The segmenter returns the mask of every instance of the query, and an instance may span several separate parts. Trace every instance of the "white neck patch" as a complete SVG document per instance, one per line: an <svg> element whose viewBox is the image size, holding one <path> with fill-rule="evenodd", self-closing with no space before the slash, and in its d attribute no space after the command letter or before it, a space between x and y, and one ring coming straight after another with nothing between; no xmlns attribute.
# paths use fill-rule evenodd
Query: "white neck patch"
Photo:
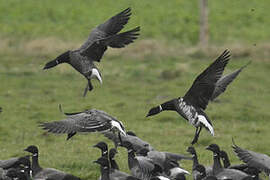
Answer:
<svg viewBox="0 0 270 180"><path fill-rule="evenodd" d="M159 107L160 111L163 111L162 106L160 104Z"/></svg>

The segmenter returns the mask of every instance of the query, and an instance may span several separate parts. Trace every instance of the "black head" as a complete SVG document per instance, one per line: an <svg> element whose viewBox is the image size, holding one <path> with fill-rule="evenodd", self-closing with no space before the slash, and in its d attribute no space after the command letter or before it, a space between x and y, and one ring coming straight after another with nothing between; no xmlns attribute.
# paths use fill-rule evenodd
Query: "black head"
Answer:
<svg viewBox="0 0 270 180"><path fill-rule="evenodd" d="M127 134L131 136L136 136L136 134L132 131L127 131L126 135Z"/></svg>
<svg viewBox="0 0 270 180"><path fill-rule="evenodd" d="M150 110L147 115L146 117L151 116L152 116L161 112L161 110L160 106L156 106L158 107L155 107L151 109Z"/></svg>
<svg viewBox="0 0 270 180"><path fill-rule="evenodd" d="M214 153L219 154L220 153L220 149L218 145L216 144L212 144L207 147L205 148L208 150L212 151Z"/></svg>
<svg viewBox="0 0 270 180"><path fill-rule="evenodd" d="M29 152L33 154L38 154L38 150L37 146L33 145L29 146L25 149L23 150Z"/></svg>
<svg viewBox="0 0 270 180"><path fill-rule="evenodd" d="M109 160L107 158L101 157L95 161L93 162L99 164L101 166L107 168L105 167L109 168Z"/></svg>
<svg viewBox="0 0 270 180"><path fill-rule="evenodd" d="M194 147L193 146L189 146L186 151L193 155L196 154L196 151Z"/></svg>
<svg viewBox="0 0 270 180"><path fill-rule="evenodd" d="M131 143L127 141L123 141L122 144L122 146L126 148L128 150L133 150L133 147Z"/></svg>
<svg viewBox="0 0 270 180"><path fill-rule="evenodd" d="M46 64L43 69L43 70L52 68L52 67L56 66L61 63L67 62L68 63L70 59L69 52L70 54L70 51L66 51L66 52L60 55L55 59L47 63Z"/></svg>
<svg viewBox="0 0 270 180"><path fill-rule="evenodd" d="M93 146L94 147L98 148L103 151L103 152L108 151L108 147L106 143L102 141Z"/></svg>
<svg viewBox="0 0 270 180"><path fill-rule="evenodd" d="M109 158L112 159L113 159L116 154L118 153L116 149L115 148L111 148L109 152Z"/></svg>

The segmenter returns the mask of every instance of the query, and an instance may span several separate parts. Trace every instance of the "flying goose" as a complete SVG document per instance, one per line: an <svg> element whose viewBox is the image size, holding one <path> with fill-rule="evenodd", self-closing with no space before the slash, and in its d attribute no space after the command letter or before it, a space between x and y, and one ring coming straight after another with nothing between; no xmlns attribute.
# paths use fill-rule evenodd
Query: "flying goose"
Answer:
<svg viewBox="0 0 270 180"><path fill-rule="evenodd" d="M220 149L218 145L216 144L210 144L206 149L213 152L213 158L214 162L213 167L213 175L217 177L217 179L223 179L240 180L248 177L252 177L247 174L241 171L235 169L231 169L223 168L220 161Z"/></svg>
<svg viewBox="0 0 270 180"><path fill-rule="evenodd" d="M205 128L214 136L214 130L212 124L210 120L204 111L207 107L208 103L212 96L217 82L222 76L224 69L228 62L230 58L230 52L226 49L215 61L196 78L191 87L186 94L182 97L176 98L159 105L153 108L148 112L147 117L152 116L161 112L169 110L171 111L175 111L185 119L196 128L196 131L193 139L191 143L194 144L198 141L199 135L203 126Z"/></svg>
<svg viewBox="0 0 270 180"><path fill-rule="evenodd" d="M132 131L128 131L126 132L126 136L122 134L121 133L119 137L119 135L109 131L105 132L103 132L104 136L113 141L115 145L115 149L116 148L119 146L121 146L121 142L119 141L127 141L131 143L134 150L135 150L136 154L139 153L140 150L144 148L148 149L148 151L151 151L155 149L147 142L141 139Z"/></svg>
<svg viewBox="0 0 270 180"><path fill-rule="evenodd" d="M92 30L88 38L84 44L79 48L75 50L70 50L65 52L59 56L55 59L47 63L43 69L48 69L56 66L62 63L66 63L70 64L73 68L82 74L88 81L87 85L84 92L84 97L89 89L90 92L93 88L91 81L92 78L97 78L102 84L102 78L99 69L95 66L94 61L100 62L104 53L107 49L107 47L116 48L122 48L131 43L139 36L140 27L137 27L131 30L125 32L119 33L124 27L126 23L127 24L131 14L131 10L132 9L128 8L112 17L104 23L98 26Z"/></svg>
<svg viewBox="0 0 270 180"><path fill-rule="evenodd" d="M224 92L225 92L226 89L228 85L234 81L234 80L244 68L248 66L251 62L248 63L237 70L231 73L221 77L216 83L214 91L210 99L210 101L214 101L218 96Z"/></svg>
<svg viewBox="0 0 270 180"><path fill-rule="evenodd" d="M127 141L123 141L122 144L122 146L126 148L128 152L128 165L132 175L133 176L140 179L149 180L153 177L156 176L161 175L158 173L162 173L162 168L157 164L155 164L153 160L147 157L141 156L135 156L135 151L133 148L131 143Z"/></svg>
<svg viewBox="0 0 270 180"><path fill-rule="evenodd" d="M77 177L58 170L57 169L49 168L44 168L40 167L38 159L38 149L36 146L32 145L23 150L29 152L32 154L32 165L31 170L32 168L32 174L33 180L41 179L60 180L67 180L65 179L74 180L79 180L81 179Z"/></svg>
<svg viewBox="0 0 270 180"><path fill-rule="evenodd" d="M90 109L92 110L86 110L81 112L71 113L65 113L66 117L67 118L63 120L50 122L42 123L39 125L44 128L43 129L48 131L49 132L58 134L62 133L66 133L68 134L67 139L68 140L78 132L97 132L114 131L116 130L124 135L126 135L125 129L121 121L120 121L103 111L95 109Z"/></svg>
<svg viewBox="0 0 270 180"><path fill-rule="evenodd" d="M232 147L234 152L235 152L239 159L246 163L249 167L253 167L258 169L266 173L267 177L268 175L270 180L270 158L268 155L259 153L252 151L244 149L236 145L234 141Z"/></svg>

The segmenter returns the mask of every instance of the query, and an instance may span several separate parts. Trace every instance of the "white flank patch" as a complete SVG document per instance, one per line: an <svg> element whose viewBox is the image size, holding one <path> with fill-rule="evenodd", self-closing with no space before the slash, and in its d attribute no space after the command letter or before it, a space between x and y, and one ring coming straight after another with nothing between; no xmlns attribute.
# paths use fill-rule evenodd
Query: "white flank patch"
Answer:
<svg viewBox="0 0 270 180"><path fill-rule="evenodd" d="M175 168L170 169L171 174L174 178L177 174L190 174L188 171L179 167L175 167Z"/></svg>
<svg viewBox="0 0 270 180"><path fill-rule="evenodd" d="M169 178L162 176L156 176L161 180L171 180Z"/></svg>
<svg viewBox="0 0 270 180"><path fill-rule="evenodd" d="M126 136L126 132L122 129L121 125L116 121L111 121L111 124L112 126L117 128L122 134Z"/></svg>
<svg viewBox="0 0 270 180"><path fill-rule="evenodd" d="M100 82L102 85L102 79L99 72L96 68L93 68L92 71L92 76L91 74L92 78L94 75Z"/></svg>
<svg viewBox="0 0 270 180"><path fill-rule="evenodd" d="M198 119L200 123L201 121L202 125L203 123L205 127L207 127L213 137L214 135L214 130L212 126L203 115L198 115Z"/></svg>

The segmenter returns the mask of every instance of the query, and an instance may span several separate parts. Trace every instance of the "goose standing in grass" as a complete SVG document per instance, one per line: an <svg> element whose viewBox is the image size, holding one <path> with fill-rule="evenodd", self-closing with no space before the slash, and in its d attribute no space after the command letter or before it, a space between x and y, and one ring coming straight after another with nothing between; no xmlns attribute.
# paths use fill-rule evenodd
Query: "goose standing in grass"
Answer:
<svg viewBox="0 0 270 180"><path fill-rule="evenodd" d="M192 170L192 175L194 180L200 179L201 175L201 172L198 171L196 167L199 166L203 166L203 168L205 168L206 174L207 175L213 174L212 173L212 167L205 167L203 165L199 164L199 163L196 151L194 147L193 146L189 146L191 147L188 147L187 152L189 152L192 156L193 161Z"/></svg>
<svg viewBox="0 0 270 180"><path fill-rule="evenodd" d="M155 149L147 142L141 139L132 131L128 131L126 132L126 136L121 134L119 135L109 131L103 133L105 137L106 137L114 142L116 149L119 146L121 146L121 142L119 141L127 141L131 143L134 150L135 150L136 154L142 149L145 148L149 151L151 151Z"/></svg>
<svg viewBox="0 0 270 180"><path fill-rule="evenodd" d="M239 164L231 165L230 160L227 153L225 151L221 150L220 152L220 156L223 162L223 164L224 168L233 169L239 170L253 177L253 180L260 180L259 176L259 172L260 173L262 172L258 169L257 168L248 166L248 164Z"/></svg>
<svg viewBox="0 0 270 180"><path fill-rule="evenodd" d="M67 51L59 56L54 60L47 63L43 69L48 69L56 66L62 63L67 63L71 65L75 69L83 75L88 81L87 85L84 92L84 97L89 89L90 92L93 88L91 81L92 78L97 78L102 84L102 78L100 72L96 66L95 67L94 61L100 62L104 53L107 49L107 47L116 48L122 48L131 43L139 36L140 27L137 27L131 30L125 32L119 33L124 27L126 23L127 24L131 14L131 10L132 9L128 8L123 11L112 17L104 23L98 26L92 30L87 40L79 49Z"/></svg>
<svg viewBox="0 0 270 180"><path fill-rule="evenodd" d="M230 58L230 52L226 49L215 61L196 78L192 85L192 86L184 96L185 97L181 97L173 99L153 108L148 112L147 117L155 115L163 111L175 111L185 119L196 128L196 131L193 139L191 143L195 144L198 140L202 127L206 128L214 137L214 130L212 124L210 120L204 111L207 107L208 103L212 96L217 82L222 76L224 69L228 62Z"/></svg>
<svg viewBox="0 0 270 180"><path fill-rule="evenodd" d="M32 168L32 174L33 180L45 179L56 180L67 180L65 179L72 180L79 180L81 179L77 177L58 170L57 169L49 168L44 168L40 167L38 159L38 149L36 146L32 145L23 150L26 151L32 154L32 165L31 170Z"/></svg>
<svg viewBox="0 0 270 180"><path fill-rule="evenodd" d="M153 177L160 175L161 172L162 174L162 168L151 159L147 157L141 156L137 156L135 155L135 151L133 148L131 143L123 141L122 144L122 146L126 148L128 152L128 165L132 175L133 176L137 178L145 180L149 180Z"/></svg>
<svg viewBox="0 0 270 180"><path fill-rule="evenodd" d="M92 110L86 110L82 112L70 113L65 113L66 117L66 119L58 121L49 122L43 123L42 122L40 126L44 128L43 129L48 131L49 132L58 134L62 133L66 133L68 134L67 139L68 140L78 132L98 132L113 131L117 131L121 134L126 135L125 129L121 121L120 121L103 111L94 109L90 109Z"/></svg>
<svg viewBox="0 0 270 180"><path fill-rule="evenodd" d="M213 167L213 175L217 177L217 179L223 179L240 180L248 177L248 178L252 177L247 174L241 171L235 169L231 169L223 168L220 161L220 150L219 146L215 144L210 144L206 149L213 152L213 158L214 162Z"/></svg>
<svg viewBox="0 0 270 180"><path fill-rule="evenodd" d="M25 156L21 157L17 157L5 160L0 160L0 168L6 169L13 168L17 168L23 166L29 166L30 162L29 156Z"/></svg>
<svg viewBox="0 0 270 180"><path fill-rule="evenodd" d="M97 160L93 162L96 163L100 165L101 177L98 179L103 180L141 180L129 175L123 172L121 173L123 174L116 173L118 174L115 174L111 173L111 170L108 158L102 157L101 157Z"/></svg>
<svg viewBox="0 0 270 180"><path fill-rule="evenodd" d="M259 153L252 151L244 149L236 145L233 140L233 145L232 147L234 151L235 152L239 159L246 163L249 167L253 167L258 169L266 173L270 180L270 158L268 155Z"/></svg>
<svg viewBox="0 0 270 180"><path fill-rule="evenodd" d="M101 150L101 156L107 158L108 156L108 146L105 142L101 141L100 142L93 146L93 147L97 148Z"/></svg>

